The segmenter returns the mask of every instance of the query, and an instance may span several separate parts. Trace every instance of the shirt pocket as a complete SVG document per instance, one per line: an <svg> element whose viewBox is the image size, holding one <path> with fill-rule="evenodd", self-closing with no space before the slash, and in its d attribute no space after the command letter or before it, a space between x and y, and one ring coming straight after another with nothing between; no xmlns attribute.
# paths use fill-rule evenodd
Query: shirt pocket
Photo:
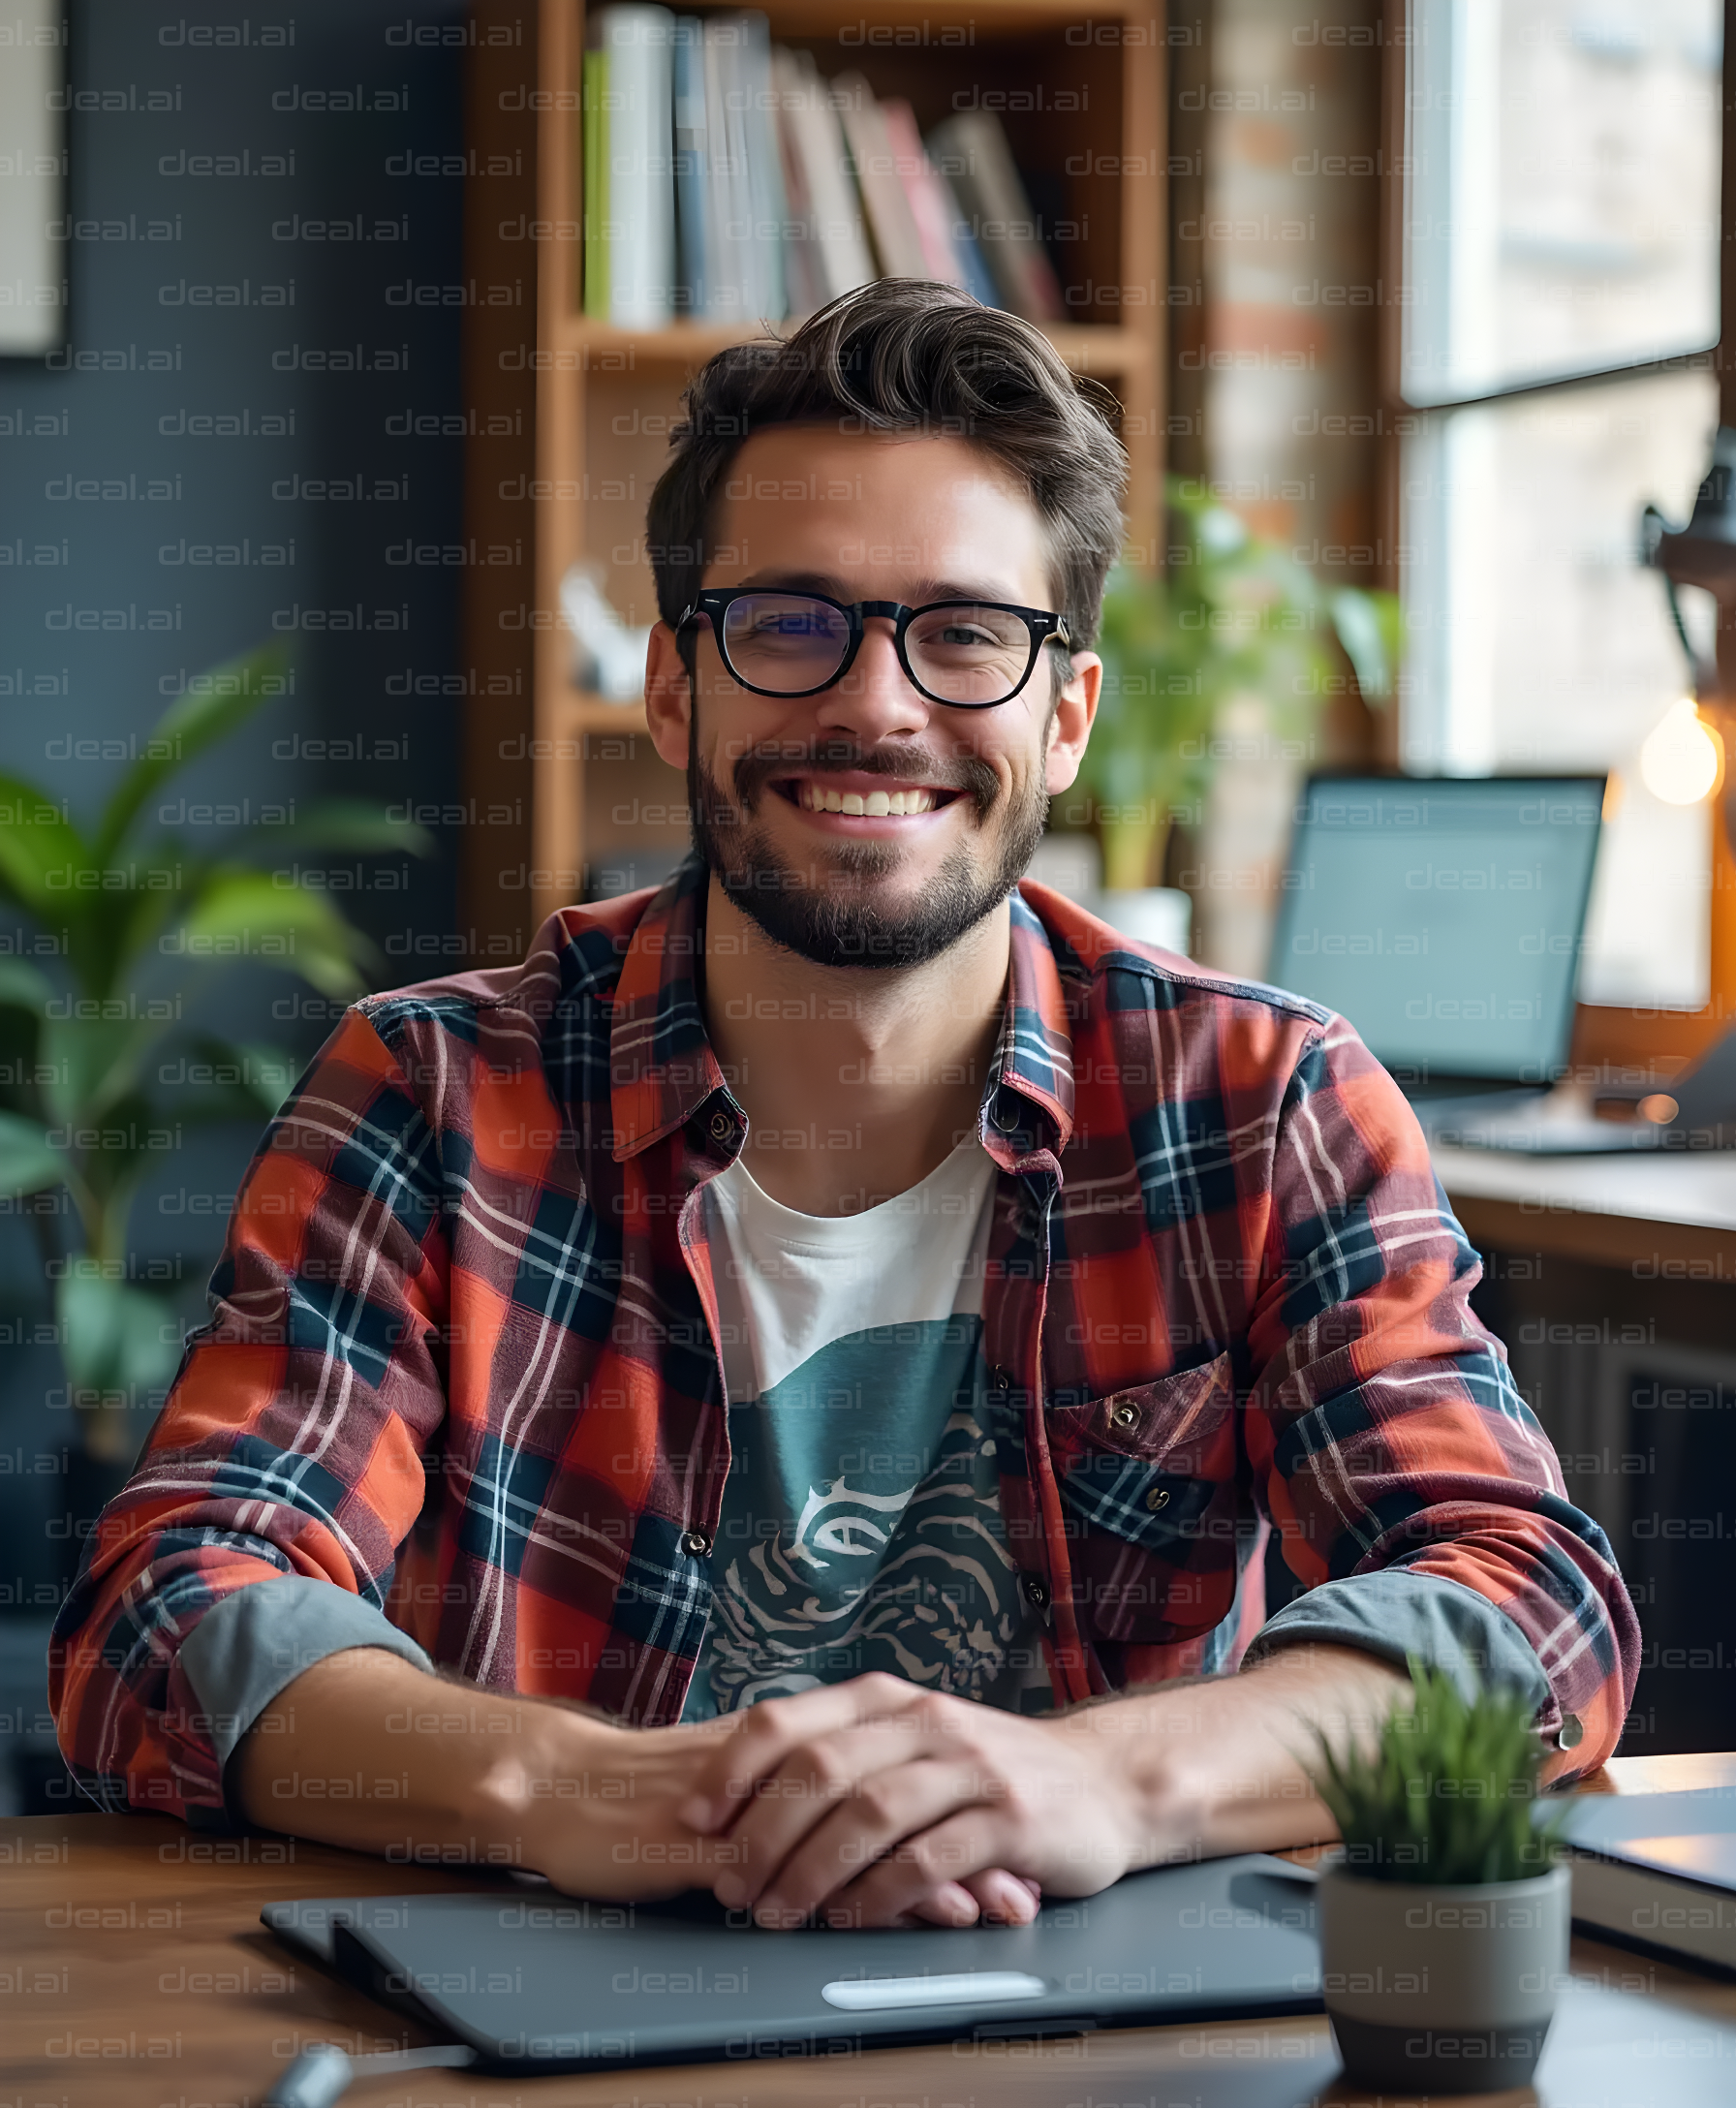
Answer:
<svg viewBox="0 0 1736 2108"><path fill-rule="evenodd" d="M1076 1608L1088 1636L1108 1641L1162 1644L1208 1630L1227 1615L1234 1601L1238 1570L1236 1529L1238 1503L1234 1380L1228 1353L1209 1363L1049 1414L1049 1443L1066 1514Z"/></svg>

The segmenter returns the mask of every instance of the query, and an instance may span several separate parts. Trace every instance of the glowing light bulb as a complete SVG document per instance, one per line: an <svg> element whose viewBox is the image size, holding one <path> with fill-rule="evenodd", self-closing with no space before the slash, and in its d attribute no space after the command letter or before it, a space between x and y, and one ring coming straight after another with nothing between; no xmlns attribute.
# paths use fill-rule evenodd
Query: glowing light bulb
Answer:
<svg viewBox="0 0 1736 2108"><path fill-rule="evenodd" d="M1716 783L1721 760L1720 744L1713 729L1700 718L1693 698L1685 697L1672 705L1646 739L1639 753L1640 775L1650 792L1662 802L1686 807L1706 798Z"/></svg>

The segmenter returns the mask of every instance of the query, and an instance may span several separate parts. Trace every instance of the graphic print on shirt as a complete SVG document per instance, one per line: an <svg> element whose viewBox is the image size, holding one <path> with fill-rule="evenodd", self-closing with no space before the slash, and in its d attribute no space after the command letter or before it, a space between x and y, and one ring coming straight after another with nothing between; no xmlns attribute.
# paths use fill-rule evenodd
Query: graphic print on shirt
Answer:
<svg viewBox="0 0 1736 2108"><path fill-rule="evenodd" d="M833 1342L762 1397L730 1410L732 1469L715 1547L713 1622L706 1660L711 1703L719 1712L877 1669L961 1697L1012 1704L1041 1658L1025 1631L1026 1611L1001 1533L994 1440L980 1424L980 1318L967 1314L939 1321L879 1328Z"/></svg>
<svg viewBox="0 0 1736 2108"><path fill-rule="evenodd" d="M683 1714L688 1720L881 1669L923 1688L1020 1710L1045 1710L1052 1700L1039 1642L1003 1537L994 1436L985 1417L979 1275L993 1189L992 1164L976 1145L960 1149L914 1190L858 1217L802 1217L771 1200L738 1163L711 1188L729 1415L730 1465L712 1555L713 1602L707 1637Z"/></svg>

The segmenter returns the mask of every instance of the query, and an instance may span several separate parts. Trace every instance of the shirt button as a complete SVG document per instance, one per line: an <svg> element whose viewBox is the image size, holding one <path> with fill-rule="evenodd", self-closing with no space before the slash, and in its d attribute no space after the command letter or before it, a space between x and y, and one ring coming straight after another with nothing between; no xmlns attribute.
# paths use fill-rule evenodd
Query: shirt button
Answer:
<svg viewBox="0 0 1736 2108"><path fill-rule="evenodd" d="M1579 1718L1570 1714L1565 1714L1556 1735L1557 1747L1565 1751L1574 1749L1582 1742L1584 1734L1583 1724Z"/></svg>
<svg viewBox="0 0 1736 2108"><path fill-rule="evenodd" d="M690 1530L682 1534L680 1540L680 1549L692 1558L703 1558L709 1554L712 1540L705 1532L698 1530Z"/></svg>
<svg viewBox="0 0 1736 2108"><path fill-rule="evenodd" d="M1042 1610L1048 1605L1050 1595L1048 1585L1041 1577L1032 1574L1025 1574L1020 1581L1021 1591L1028 1602L1036 1609Z"/></svg>
<svg viewBox="0 0 1736 2108"><path fill-rule="evenodd" d="M1109 1416L1113 1425L1120 1429L1128 1429L1137 1425L1139 1414L1137 1409L1131 1404L1123 1403L1112 1407Z"/></svg>
<svg viewBox="0 0 1736 2108"><path fill-rule="evenodd" d="M1158 1512L1169 1503L1170 1495L1167 1489L1155 1488L1145 1496L1145 1506L1149 1511Z"/></svg>

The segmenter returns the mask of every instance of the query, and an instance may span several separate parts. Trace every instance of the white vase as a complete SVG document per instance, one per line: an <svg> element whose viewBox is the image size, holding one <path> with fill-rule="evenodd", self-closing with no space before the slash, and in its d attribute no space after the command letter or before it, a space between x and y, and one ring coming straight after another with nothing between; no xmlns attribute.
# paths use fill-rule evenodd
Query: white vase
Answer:
<svg viewBox="0 0 1736 2108"><path fill-rule="evenodd" d="M1321 1871L1318 1896L1323 1997L1348 2075L1360 2084L1414 2092L1492 2092L1525 2085L1535 2067L1568 1964L1571 1875L1561 1863L1542 1876L1521 1881L1481 1885L1427 1885L1369 1879L1334 1864Z"/></svg>
<svg viewBox="0 0 1736 2108"><path fill-rule="evenodd" d="M1084 904L1103 920L1123 934L1186 956L1189 952L1193 907L1189 894L1177 888L1153 887L1136 889L1100 891Z"/></svg>

